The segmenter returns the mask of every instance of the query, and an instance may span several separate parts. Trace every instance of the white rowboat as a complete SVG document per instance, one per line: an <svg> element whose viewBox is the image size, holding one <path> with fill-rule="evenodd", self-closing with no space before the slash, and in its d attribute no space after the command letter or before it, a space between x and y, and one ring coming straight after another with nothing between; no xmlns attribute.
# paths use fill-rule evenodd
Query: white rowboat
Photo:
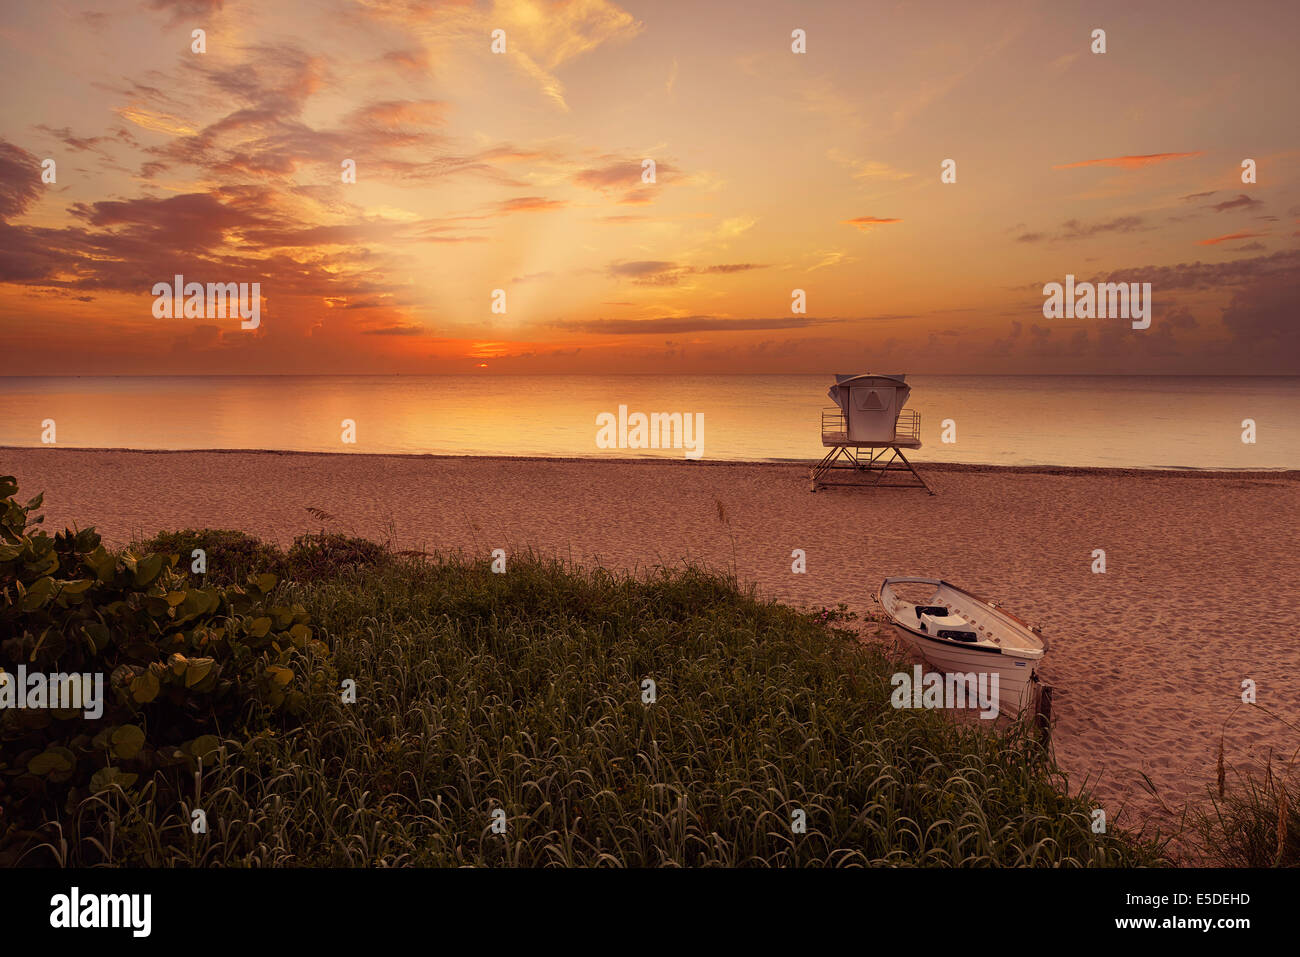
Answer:
<svg viewBox="0 0 1300 957"><path fill-rule="evenodd" d="M1046 644L1034 628L1019 618L954 585L939 579L897 577L884 580L876 597L900 635L934 667L947 674L999 674L999 707L1014 713L1033 705L1037 670L1046 650ZM899 586L918 586L931 597L922 602L912 602L899 595Z"/></svg>

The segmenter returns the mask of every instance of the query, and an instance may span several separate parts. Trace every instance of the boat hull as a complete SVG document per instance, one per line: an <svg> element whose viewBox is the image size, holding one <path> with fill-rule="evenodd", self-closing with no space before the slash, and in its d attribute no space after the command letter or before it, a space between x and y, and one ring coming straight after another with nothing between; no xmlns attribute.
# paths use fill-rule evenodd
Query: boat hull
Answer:
<svg viewBox="0 0 1300 957"><path fill-rule="evenodd" d="M990 649L964 648L947 641L935 639L895 622L894 627L901 637L936 669L946 674L998 673L999 709L1014 714L1033 705L1034 683L1039 660L1023 658Z"/></svg>

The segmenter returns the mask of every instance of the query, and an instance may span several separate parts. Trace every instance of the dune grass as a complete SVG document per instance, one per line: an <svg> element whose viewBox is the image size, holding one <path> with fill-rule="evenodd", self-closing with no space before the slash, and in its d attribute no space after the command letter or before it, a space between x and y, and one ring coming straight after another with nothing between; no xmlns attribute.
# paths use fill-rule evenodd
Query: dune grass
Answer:
<svg viewBox="0 0 1300 957"><path fill-rule="evenodd" d="M1093 834L1091 800L1075 793L1024 727L993 732L926 711L896 710L889 705L889 678L900 666L844 630L787 607L755 600L725 578L690 569L635 578L512 556L505 575L454 555L430 560L346 550L353 560L334 564L312 549L298 565L239 541L250 573L269 560L291 575L276 599L305 605L341 679L354 679L356 700L319 692L297 724L224 740L217 759L196 777L184 802L160 807L152 783L104 791L57 815L23 863L209 866L327 865L850 866L1139 866L1164 864L1161 844L1115 828ZM205 811L209 833L191 834L191 809ZM184 540L157 543L178 551Z"/></svg>
<svg viewBox="0 0 1300 957"><path fill-rule="evenodd" d="M1208 803L1189 809L1189 826L1203 861L1215 866L1238 867L1300 867L1300 748L1279 761L1270 753L1262 770L1229 768L1225 761L1225 743L1222 733L1219 740L1217 786L1208 789ZM1248 707L1300 733L1300 727L1273 711L1253 701L1236 706L1224 722L1224 731L1237 713Z"/></svg>

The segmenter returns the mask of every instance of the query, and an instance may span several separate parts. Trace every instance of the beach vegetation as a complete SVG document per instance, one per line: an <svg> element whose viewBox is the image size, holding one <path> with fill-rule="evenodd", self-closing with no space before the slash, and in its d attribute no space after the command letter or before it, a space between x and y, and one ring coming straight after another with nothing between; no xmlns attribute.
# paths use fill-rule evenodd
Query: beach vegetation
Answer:
<svg viewBox="0 0 1300 957"><path fill-rule="evenodd" d="M1300 867L1300 776L1297 766L1300 750L1280 762L1270 754L1262 769L1229 768L1225 760L1225 740L1221 734L1218 755L1216 785L1209 789L1208 802L1189 811L1190 829L1195 836L1195 843L1203 859L1215 867ZM1236 707L1225 722L1225 727L1244 706L1300 732L1300 727L1254 702Z"/></svg>
<svg viewBox="0 0 1300 957"><path fill-rule="evenodd" d="M244 738L250 729L284 726L304 712L308 697L336 684L325 644L316 638L304 607L278 598L276 575L264 572L239 585L209 587L186 572L177 555L132 549L110 553L92 528L48 534L40 526L41 495L19 503L14 478L0 476L0 666L12 681L18 670L107 677L108 694L95 718L78 708L0 709L0 862L9 862L5 853L49 851L63 859L62 819L108 790L125 794L141 787L160 805L175 808L201 763L214 764L225 737ZM95 838L78 849L72 860L96 861Z"/></svg>
<svg viewBox="0 0 1300 957"><path fill-rule="evenodd" d="M1 620L19 637L3 644L3 661L35 657L54 669L123 668L106 719L51 718L43 729L14 728L5 713L0 780L0 861L29 865L208 866L1139 866L1165 863L1161 842L1113 824L1100 834L1091 827L1096 800L1072 785L1026 724L989 729L951 720L942 712L892 708L890 678L901 666L883 646L862 642L846 618L761 600L726 576L687 566L627 576L520 552L504 574L493 574L486 556L374 554L313 542L306 574L214 587L200 584L170 553L106 552L90 530L46 540L27 523L33 503L18 507L6 479L5 553L0 553ZM71 776L54 760L30 763L51 748L67 748L77 759ZM205 834L189 827L196 808L209 823Z"/></svg>

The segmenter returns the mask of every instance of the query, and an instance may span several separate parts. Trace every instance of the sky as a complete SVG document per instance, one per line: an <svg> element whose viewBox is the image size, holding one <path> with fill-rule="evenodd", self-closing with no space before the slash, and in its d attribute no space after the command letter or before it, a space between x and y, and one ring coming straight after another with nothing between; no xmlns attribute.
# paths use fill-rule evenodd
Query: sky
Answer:
<svg viewBox="0 0 1300 957"><path fill-rule="evenodd" d="M1029 3L415 2L411 0L125 0L94 4L3 0L0 39L0 374L698 373L803 372L1300 374L1299 3ZM1123 318L1044 318L1044 284L1081 281L1151 283L1151 327L1138 330ZM260 324L248 330L237 316L157 317L153 287L178 275L198 283L260 283ZM1256 182L1243 182L1244 159L1254 160Z"/></svg>

